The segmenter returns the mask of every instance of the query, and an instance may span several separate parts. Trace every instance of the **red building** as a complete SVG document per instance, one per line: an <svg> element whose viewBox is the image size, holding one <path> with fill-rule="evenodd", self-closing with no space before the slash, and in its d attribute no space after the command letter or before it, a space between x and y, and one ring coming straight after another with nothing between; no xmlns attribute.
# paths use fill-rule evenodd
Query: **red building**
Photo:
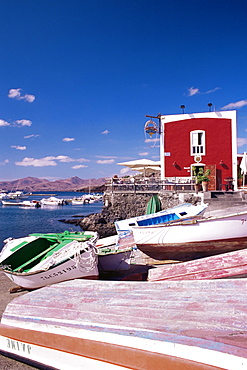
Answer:
<svg viewBox="0 0 247 370"><path fill-rule="evenodd" d="M237 144L236 111L223 111L219 112L211 112L191 114L185 114L160 116L160 130L161 128L160 143L161 178L174 178L179 179L184 182L191 179L195 171L201 167L205 170L210 169L210 175L209 190L221 190L228 184L229 178L233 178L233 182L235 189L237 186Z"/></svg>

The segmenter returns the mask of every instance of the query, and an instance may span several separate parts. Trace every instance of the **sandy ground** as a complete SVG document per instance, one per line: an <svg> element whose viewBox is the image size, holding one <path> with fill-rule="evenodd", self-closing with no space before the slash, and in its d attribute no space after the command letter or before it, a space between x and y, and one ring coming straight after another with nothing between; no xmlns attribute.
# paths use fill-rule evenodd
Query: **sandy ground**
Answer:
<svg viewBox="0 0 247 370"><path fill-rule="evenodd" d="M0 303L0 310L1 318L6 306L7 306L10 301L19 296L28 292L26 291L15 293L10 293L10 289L16 286L11 280L6 277L2 271L0 271L0 298L1 296ZM4 356L0 355L0 369L3 370L27 370L36 369L33 367L28 365L14 360Z"/></svg>

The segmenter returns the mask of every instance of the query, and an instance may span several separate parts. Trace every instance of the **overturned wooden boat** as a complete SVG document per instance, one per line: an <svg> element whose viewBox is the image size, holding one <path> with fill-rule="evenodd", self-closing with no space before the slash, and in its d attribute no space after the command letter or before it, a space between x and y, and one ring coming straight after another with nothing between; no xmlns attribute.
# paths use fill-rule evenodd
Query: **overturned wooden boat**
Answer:
<svg viewBox="0 0 247 370"><path fill-rule="evenodd" d="M8 277L18 285L27 289L33 289L67 280L78 278L98 278L98 259L95 248L95 244L99 235L95 232L72 232L66 231L62 233L46 234L31 234L26 237L16 239L8 238L0 254L0 265L6 276Z"/></svg>
<svg viewBox="0 0 247 370"><path fill-rule="evenodd" d="M183 204L164 210L154 213L152 213L123 220L117 221L115 223L117 233L121 233L127 231L131 231L133 227L138 226L143 227L141 226L155 225L167 223L176 222L180 220L188 219L192 219L203 215L209 205L204 203L200 204L194 205L190 203L183 203Z"/></svg>
<svg viewBox="0 0 247 370"><path fill-rule="evenodd" d="M208 217L200 219L193 219L169 224L145 226L133 226L133 232L134 240L139 249L151 257L159 260L174 259L184 261L233 251L247 248L247 211L215 217Z"/></svg>
<svg viewBox="0 0 247 370"><path fill-rule="evenodd" d="M190 261L162 266L149 270L148 275L148 280L151 281L176 280L197 280L212 279L235 278L247 278L247 249L246 249L236 251L208 257Z"/></svg>
<svg viewBox="0 0 247 370"><path fill-rule="evenodd" d="M3 355L10 356L38 367L46 367L63 370L83 369L87 370L98 369L179 370L221 370L245 370L247 366L247 312L246 308L247 294L247 283L245 279L220 280L155 282L129 282L73 280L45 287L18 297L9 303L3 314L0 327L0 350Z"/></svg>

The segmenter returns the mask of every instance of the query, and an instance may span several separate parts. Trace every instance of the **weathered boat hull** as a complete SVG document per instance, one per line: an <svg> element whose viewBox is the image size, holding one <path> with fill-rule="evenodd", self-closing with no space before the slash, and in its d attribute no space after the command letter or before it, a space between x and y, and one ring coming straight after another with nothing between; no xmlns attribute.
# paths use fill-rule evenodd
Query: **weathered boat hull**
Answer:
<svg viewBox="0 0 247 370"><path fill-rule="evenodd" d="M224 253L226 253L237 250L246 249L247 247L247 238L241 238L237 239L227 239L219 241L190 242L186 243L169 243L157 245L158 244L137 244L137 246L142 252L146 254L151 258L158 260L167 260L188 261L194 259L203 258Z"/></svg>
<svg viewBox="0 0 247 370"><path fill-rule="evenodd" d="M184 261L232 251L247 248L247 212L219 217L215 217L176 223L177 224L151 226L133 227L133 234L136 245L139 249L148 255L153 258L162 260L169 259L174 259Z"/></svg>
<svg viewBox="0 0 247 370"><path fill-rule="evenodd" d="M232 252L186 262L168 265L149 270L148 275L148 280L151 281L178 280L197 280L212 279L235 278L247 278L247 249Z"/></svg>
<svg viewBox="0 0 247 370"><path fill-rule="evenodd" d="M50 284L54 284L62 281L80 278L96 279L98 276L98 258L95 247L98 237L97 232L78 232L72 233L65 231L64 233L44 234L32 234L23 238L14 239L10 238L5 241L6 243L0 254L0 261L1 267L6 276L16 284L27 289L35 289Z"/></svg>
<svg viewBox="0 0 247 370"><path fill-rule="evenodd" d="M130 270L130 262L132 253L133 245L129 244L124 248L118 245L119 236L117 235L108 237L97 240L99 241L96 244L96 248L98 256L98 264L99 272L111 272L125 270Z"/></svg>
<svg viewBox="0 0 247 370"><path fill-rule="evenodd" d="M89 251L86 251L79 255L75 257L73 256L69 259L60 264L43 271L42 270L33 272L24 272L20 273L11 271L4 270L5 275L10 279L17 285L27 289L34 289L42 287L47 285L54 284L68 280L76 279L81 278L93 279L97 279L99 274L98 269L98 259L96 253L90 249Z"/></svg>
<svg viewBox="0 0 247 370"><path fill-rule="evenodd" d="M247 313L246 309L247 289L246 279L234 280L175 282L116 282L75 280L46 287L14 299L7 307L2 318L0 328L0 352L10 356L18 356L23 360L61 370L78 369L106 369L185 370L210 370L214 369L243 370L247 368Z"/></svg>

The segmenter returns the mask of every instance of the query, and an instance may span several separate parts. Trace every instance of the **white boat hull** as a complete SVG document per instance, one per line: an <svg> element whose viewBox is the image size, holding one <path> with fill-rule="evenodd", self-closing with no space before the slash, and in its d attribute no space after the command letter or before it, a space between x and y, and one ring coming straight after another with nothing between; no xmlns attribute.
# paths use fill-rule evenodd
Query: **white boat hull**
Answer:
<svg viewBox="0 0 247 370"><path fill-rule="evenodd" d="M25 207L29 207L36 208L40 206L39 202L33 201L8 201L2 200L2 204L5 206L14 206Z"/></svg>
<svg viewBox="0 0 247 370"><path fill-rule="evenodd" d="M72 200L71 203L73 205L84 205L85 204L84 200Z"/></svg>
<svg viewBox="0 0 247 370"><path fill-rule="evenodd" d="M190 203L184 203L182 204L156 213L133 217L128 219L117 221L115 223L116 231L120 234L121 232L130 231L136 226L140 226L155 225L163 223L173 222L178 222L179 220L188 219L194 218L198 216L202 216L206 210L208 205L206 204L197 205L193 205Z"/></svg>
<svg viewBox="0 0 247 370"><path fill-rule="evenodd" d="M0 328L0 351L6 355L18 356L34 365L38 363L58 370L72 370L76 369L91 370L135 369L142 370L182 370L217 370L221 369L234 370L243 370L247 368L246 299L246 281L242 279L231 279L233 280L174 282L142 282L90 281L76 280L47 287L14 299L7 307L2 317Z"/></svg>
<svg viewBox="0 0 247 370"><path fill-rule="evenodd" d="M98 279L98 257L95 246L98 238L98 234L94 232L84 232L92 237L85 241L80 241L81 235L78 236L79 240L68 238L66 243L66 232L64 233L65 243L61 242L57 243L58 249L53 251L53 244L50 248L52 252L48 253L49 248L40 253L41 257L35 254L35 243L38 242L46 247L45 238L43 242L39 236L32 235L25 238L13 239L10 238L6 240L6 243L0 254L0 261L2 269L6 276L19 286L28 289L34 289L64 281L80 278L94 279ZM30 250L34 251L34 256L28 257ZM44 252L46 257L42 258ZM20 260L22 255L25 257Z"/></svg>
<svg viewBox="0 0 247 370"><path fill-rule="evenodd" d="M50 198L45 198L41 199L40 204L44 206L62 206L64 204L64 200L62 199L61 199L54 197L48 197Z"/></svg>
<svg viewBox="0 0 247 370"><path fill-rule="evenodd" d="M81 278L94 279L98 279L98 260L97 255L90 250L80 255L70 259L59 265L48 269L44 271L31 272L27 273L19 273L4 271L5 275L10 279L17 285L27 289L34 289L64 281ZM84 261L88 261L87 265Z"/></svg>
<svg viewBox="0 0 247 370"><path fill-rule="evenodd" d="M130 269L131 259L133 252L133 244L131 242L123 247L119 246L118 241L119 243L119 236L117 235L104 238L98 240L96 244L96 248L98 256L98 264L99 272L106 272L125 271Z"/></svg>
<svg viewBox="0 0 247 370"><path fill-rule="evenodd" d="M153 258L160 259L171 259L186 260L208 256L245 248L247 247L247 212L219 217L215 217L185 222L181 222L174 224L152 226L134 227L133 232L134 239L136 244L139 249Z"/></svg>

